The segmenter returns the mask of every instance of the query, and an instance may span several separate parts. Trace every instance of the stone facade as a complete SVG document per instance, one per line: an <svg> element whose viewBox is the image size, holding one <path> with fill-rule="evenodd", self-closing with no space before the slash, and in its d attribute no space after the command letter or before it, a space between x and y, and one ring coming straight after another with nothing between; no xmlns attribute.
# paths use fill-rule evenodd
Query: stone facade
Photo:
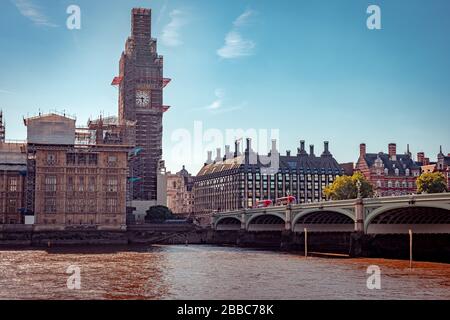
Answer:
<svg viewBox="0 0 450 320"><path fill-rule="evenodd" d="M44 230L90 229L105 230L120 230L126 228L126 188L128 168L127 158L131 146L103 144L101 140L94 144L76 144L74 140L71 144L66 144L67 137L76 135L73 125L73 131L61 132L58 138L50 144L38 143L28 143L27 148L28 158L33 158L33 163L28 165L29 175L33 174L34 187L29 184L28 188L34 189L34 200L35 230ZM24 120L26 125L39 127L40 123L45 124L53 121L57 123L65 122L69 124L75 120L54 114L50 114ZM49 133L40 129L28 135L29 141L42 141L42 136ZM61 139L64 144L59 143L57 139Z"/></svg>
<svg viewBox="0 0 450 320"><path fill-rule="evenodd" d="M187 217L192 215L194 211L194 198L193 187L194 179L183 166L183 169L175 174L167 173L167 205L170 210L175 214L185 216Z"/></svg>

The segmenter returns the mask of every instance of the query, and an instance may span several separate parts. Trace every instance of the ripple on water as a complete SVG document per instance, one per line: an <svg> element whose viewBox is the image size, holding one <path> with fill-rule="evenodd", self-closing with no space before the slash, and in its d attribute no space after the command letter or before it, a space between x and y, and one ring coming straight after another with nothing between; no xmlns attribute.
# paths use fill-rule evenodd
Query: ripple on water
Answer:
<svg viewBox="0 0 450 320"><path fill-rule="evenodd" d="M337 259L305 258L295 254L227 247L203 246L152 246L148 247L101 247L79 248L53 248L49 251L43 250L0 250L0 299L450 299L450 265L434 263L415 263L412 271L407 261L376 259ZM382 271L381 290L368 290L366 284L368 275L366 271L369 265L378 265ZM81 290L69 290L66 285L68 276L66 270L69 265L79 266L81 270Z"/></svg>

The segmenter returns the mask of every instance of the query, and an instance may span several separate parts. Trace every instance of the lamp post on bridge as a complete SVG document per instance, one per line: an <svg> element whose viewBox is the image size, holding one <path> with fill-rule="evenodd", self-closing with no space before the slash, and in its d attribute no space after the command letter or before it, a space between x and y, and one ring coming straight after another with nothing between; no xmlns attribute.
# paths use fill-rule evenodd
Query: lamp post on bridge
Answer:
<svg viewBox="0 0 450 320"><path fill-rule="evenodd" d="M362 196L361 191L362 182L358 179L356 183L357 191L357 197L355 205L355 231L363 233L364 231L364 209Z"/></svg>
<svg viewBox="0 0 450 320"><path fill-rule="evenodd" d="M357 191L357 198L360 199L361 199L361 188L362 184L360 180L358 179L356 183Z"/></svg>

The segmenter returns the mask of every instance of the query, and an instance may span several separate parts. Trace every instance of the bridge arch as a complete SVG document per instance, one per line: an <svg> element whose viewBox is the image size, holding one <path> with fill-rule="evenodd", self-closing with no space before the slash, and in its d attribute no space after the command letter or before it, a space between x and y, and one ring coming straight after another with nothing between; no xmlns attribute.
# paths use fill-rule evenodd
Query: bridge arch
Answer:
<svg viewBox="0 0 450 320"><path fill-rule="evenodd" d="M292 221L292 232L303 232L305 228L313 232L350 232L354 231L354 227L355 219L354 214L344 209L334 208L329 209L311 209L300 212L294 215L294 219Z"/></svg>
<svg viewBox="0 0 450 320"><path fill-rule="evenodd" d="M433 204L427 203L415 205L406 203L395 205L383 206L373 211L366 216L364 226L366 233L377 234L388 233L408 233L409 228L415 233L450 233L450 204Z"/></svg>
<svg viewBox="0 0 450 320"><path fill-rule="evenodd" d="M281 231L285 230L285 217L284 213L272 212L274 213L262 213L256 214L250 217L246 224L246 230L251 231Z"/></svg>
<svg viewBox="0 0 450 320"><path fill-rule="evenodd" d="M215 223L214 229L217 230L228 230L226 231L235 230L240 230L241 228L241 221L239 218L235 217L220 217Z"/></svg>

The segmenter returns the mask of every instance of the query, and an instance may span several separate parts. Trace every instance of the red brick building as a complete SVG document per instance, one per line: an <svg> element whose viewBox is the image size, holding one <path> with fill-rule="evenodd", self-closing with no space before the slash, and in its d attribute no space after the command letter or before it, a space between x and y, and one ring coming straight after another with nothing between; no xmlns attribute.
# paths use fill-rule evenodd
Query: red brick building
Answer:
<svg viewBox="0 0 450 320"><path fill-rule="evenodd" d="M421 173L421 166L413 160L408 145L408 150L403 154L397 154L396 143L391 143L388 147L388 153L381 152L377 153L367 153L365 144L360 144L360 155L355 167L355 171L359 171L363 173L366 178L372 183L376 196L386 196L403 195L416 193L416 179Z"/></svg>

